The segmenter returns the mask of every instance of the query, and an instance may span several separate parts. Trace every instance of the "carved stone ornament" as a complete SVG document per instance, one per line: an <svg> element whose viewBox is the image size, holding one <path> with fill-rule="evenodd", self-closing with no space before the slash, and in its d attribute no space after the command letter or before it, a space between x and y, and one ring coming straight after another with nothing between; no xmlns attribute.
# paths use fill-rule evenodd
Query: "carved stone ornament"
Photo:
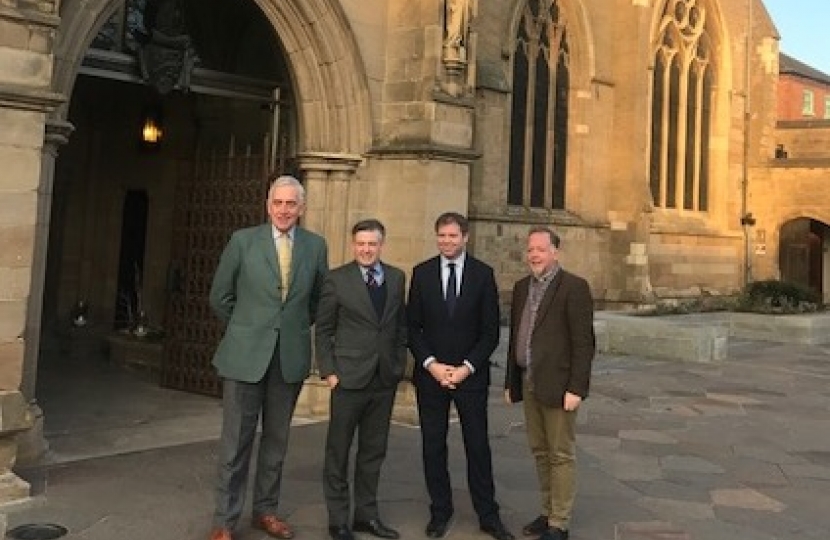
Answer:
<svg viewBox="0 0 830 540"><path fill-rule="evenodd" d="M176 0L161 0L157 5L157 9L147 24L149 32L149 41L140 47L138 55L143 78L152 85L163 95L177 88L185 90L189 88L191 74L197 58L190 36L186 34L181 10Z"/></svg>

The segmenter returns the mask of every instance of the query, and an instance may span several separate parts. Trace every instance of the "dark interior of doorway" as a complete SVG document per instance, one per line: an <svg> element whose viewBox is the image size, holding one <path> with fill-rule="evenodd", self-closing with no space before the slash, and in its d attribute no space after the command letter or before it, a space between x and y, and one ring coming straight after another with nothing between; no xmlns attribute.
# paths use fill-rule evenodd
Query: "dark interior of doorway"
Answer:
<svg viewBox="0 0 830 540"><path fill-rule="evenodd" d="M144 259L149 201L146 190L128 190L125 194L122 213L122 226L120 240L120 250L118 268L118 279L114 326L115 330L133 327L143 317L142 292L142 284L144 268Z"/></svg>

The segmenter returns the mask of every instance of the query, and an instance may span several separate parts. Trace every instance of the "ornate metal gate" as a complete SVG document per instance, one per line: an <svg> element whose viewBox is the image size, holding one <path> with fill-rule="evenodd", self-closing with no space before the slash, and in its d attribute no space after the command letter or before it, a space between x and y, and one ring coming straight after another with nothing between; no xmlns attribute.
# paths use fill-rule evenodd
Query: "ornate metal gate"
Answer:
<svg viewBox="0 0 830 540"><path fill-rule="evenodd" d="M253 153L250 145L242 155L236 155L233 140L226 155L219 155L215 152L198 152L195 160L185 165L176 187L175 216L166 325L168 330L161 375L162 386L209 395L221 395L220 381L211 363L212 356L224 329L209 306L208 297L213 275L223 248L234 230L264 222L268 169L268 143L267 138L261 152Z"/></svg>

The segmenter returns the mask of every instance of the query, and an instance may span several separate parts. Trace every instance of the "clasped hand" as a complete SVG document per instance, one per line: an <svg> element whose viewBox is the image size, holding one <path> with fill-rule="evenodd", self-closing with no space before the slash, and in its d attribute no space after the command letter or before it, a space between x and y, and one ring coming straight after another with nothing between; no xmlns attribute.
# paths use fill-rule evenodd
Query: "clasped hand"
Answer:
<svg viewBox="0 0 830 540"><path fill-rule="evenodd" d="M456 366L442 363L436 360L429 365L428 370L435 379L443 387L451 390L456 388L459 385L471 374L471 370L466 365Z"/></svg>

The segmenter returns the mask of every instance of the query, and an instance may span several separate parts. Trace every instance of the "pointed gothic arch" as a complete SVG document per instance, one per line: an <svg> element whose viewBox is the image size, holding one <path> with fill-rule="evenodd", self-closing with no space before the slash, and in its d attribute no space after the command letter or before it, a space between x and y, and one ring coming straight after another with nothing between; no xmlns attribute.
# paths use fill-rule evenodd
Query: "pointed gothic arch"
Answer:
<svg viewBox="0 0 830 540"><path fill-rule="evenodd" d="M729 87L729 52L718 3L712 0L666 0L654 12L651 43L651 116L649 162L649 185L654 207L675 211L708 212L721 189L713 171L719 170L715 163L726 158L717 154L723 146L715 141L727 137L724 120L718 113L725 105L724 89Z"/></svg>
<svg viewBox="0 0 830 540"><path fill-rule="evenodd" d="M507 39L503 47L506 57L510 59L508 67L512 89L507 197L507 205L550 210L566 210L575 179L567 164L571 150L573 126L584 117L584 107L577 96L592 85L594 69L593 43L585 11L581 3L558 0L524 0L517 3L506 31Z"/></svg>
<svg viewBox="0 0 830 540"><path fill-rule="evenodd" d="M365 152L371 142L371 113L365 69L352 31L339 3L332 0L246 0L256 3L272 25L284 51L292 76L299 120L299 151L301 155L336 157L342 155L352 160ZM124 0L66 0L61 4L60 13L62 21L56 41L53 89L63 95L70 96L85 53L99 29L117 10ZM68 105L64 105L55 114L60 120L66 117Z"/></svg>

